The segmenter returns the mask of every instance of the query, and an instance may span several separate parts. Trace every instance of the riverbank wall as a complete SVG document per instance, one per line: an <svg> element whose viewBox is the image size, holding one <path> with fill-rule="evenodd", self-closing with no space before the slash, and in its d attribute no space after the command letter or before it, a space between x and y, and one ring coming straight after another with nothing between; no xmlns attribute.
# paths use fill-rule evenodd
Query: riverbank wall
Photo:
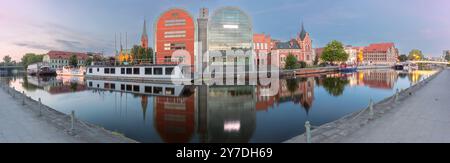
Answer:
<svg viewBox="0 0 450 163"><path fill-rule="evenodd" d="M444 69L440 69L438 72L427 78L417 83L406 89L402 90L397 90L397 93L375 104L370 100L368 103L368 107L360 111L350 114L332 122L317 126L308 121L305 124L306 133L302 134L284 142L285 143L332 143L355 132L356 131L361 128L382 117L386 114L391 110L396 108L399 102L403 101L408 98L413 96L417 92L424 86L439 75Z"/></svg>
<svg viewBox="0 0 450 163"><path fill-rule="evenodd" d="M110 131L101 127L83 121L77 118L74 110L71 115L67 115L52 108L44 104L39 100L35 100L28 96L24 92L20 92L12 88L7 85L2 83L0 92L2 91L11 96L15 103L21 104L20 108L35 115L32 117L34 121L45 122L59 131L65 133L64 135L68 137L73 138L78 142L87 143L137 143L137 141L130 139L119 133ZM46 140L46 142L52 142L52 140ZM0 99L3 100L11 100L9 99ZM8 106L1 106L4 107L10 107ZM4 132L8 132L6 129Z"/></svg>

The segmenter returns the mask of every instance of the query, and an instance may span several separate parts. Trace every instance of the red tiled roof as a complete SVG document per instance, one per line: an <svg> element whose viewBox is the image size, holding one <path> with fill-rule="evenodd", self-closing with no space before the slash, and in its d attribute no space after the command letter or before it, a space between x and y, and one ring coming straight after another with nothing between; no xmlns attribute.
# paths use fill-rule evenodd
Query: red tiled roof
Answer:
<svg viewBox="0 0 450 163"><path fill-rule="evenodd" d="M88 57L87 53L72 52L58 51L51 51L46 54L49 55L50 59L69 59L72 55L76 55L78 60L86 60Z"/></svg>
<svg viewBox="0 0 450 163"><path fill-rule="evenodd" d="M394 43L380 43L376 44L371 44L363 50L366 52L372 53L377 52L383 52L383 53L387 52L390 48L395 46Z"/></svg>

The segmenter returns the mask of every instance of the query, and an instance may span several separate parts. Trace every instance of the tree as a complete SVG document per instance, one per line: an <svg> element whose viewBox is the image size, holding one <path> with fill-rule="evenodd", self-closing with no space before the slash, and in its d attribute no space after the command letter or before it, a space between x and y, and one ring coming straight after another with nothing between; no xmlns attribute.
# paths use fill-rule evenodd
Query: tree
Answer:
<svg viewBox="0 0 450 163"><path fill-rule="evenodd" d="M446 54L445 59L450 62L450 54Z"/></svg>
<svg viewBox="0 0 450 163"><path fill-rule="evenodd" d="M297 67L297 58L293 55L291 54L293 53L289 53L287 57L286 58L285 65L285 69L292 70L292 69L296 69Z"/></svg>
<svg viewBox="0 0 450 163"><path fill-rule="evenodd" d="M398 58L400 62L404 62L408 60L408 56L404 54L402 56L401 54Z"/></svg>
<svg viewBox="0 0 450 163"><path fill-rule="evenodd" d="M69 59L69 65L75 67L79 66L78 65L78 60L76 55L72 55Z"/></svg>
<svg viewBox="0 0 450 163"><path fill-rule="evenodd" d="M3 60L5 63L6 64L12 63L11 62L12 58L8 55L7 55L5 56L4 56Z"/></svg>
<svg viewBox="0 0 450 163"><path fill-rule="evenodd" d="M21 59L22 64L26 67L27 69L28 65L41 62L43 61L43 56L45 55L37 55L33 53L28 53L24 55Z"/></svg>
<svg viewBox="0 0 450 163"><path fill-rule="evenodd" d="M302 68L306 68L307 67L307 63L305 61L302 61L298 62L298 67Z"/></svg>
<svg viewBox="0 0 450 163"><path fill-rule="evenodd" d="M89 57L86 59L85 66L89 66L92 65L93 59L93 57Z"/></svg>
<svg viewBox="0 0 450 163"><path fill-rule="evenodd" d="M412 49L408 56L409 60L420 60L424 58L422 51L421 51L417 49L413 49L413 51Z"/></svg>
<svg viewBox="0 0 450 163"><path fill-rule="evenodd" d="M327 44L321 56L321 59L326 62L330 62L332 64L335 62L343 62L348 60L349 55L345 52L343 44L341 42L334 40L333 41Z"/></svg>
<svg viewBox="0 0 450 163"><path fill-rule="evenodd" d="M320 56L316 55L313 62L313 65L318 65L319 61L319 57Z"/></svg>

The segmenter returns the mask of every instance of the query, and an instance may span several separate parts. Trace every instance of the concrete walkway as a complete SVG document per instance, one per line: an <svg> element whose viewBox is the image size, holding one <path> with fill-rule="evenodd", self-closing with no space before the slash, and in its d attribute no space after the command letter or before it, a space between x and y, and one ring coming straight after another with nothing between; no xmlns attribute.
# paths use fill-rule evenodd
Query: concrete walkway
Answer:
<svg viewBox="0 0 450 163"><path fill-rule="evenodd" d="M19 101L14 99L4 91L0 89L0 97L1 101L0 106L0 143L71 143L82 142L75 138L68 135L63 131L41 119L38 118L36 114L24 107Z"/></svg>
<svg viewBox="0 0 450 163"><path fill-rule="evenodd" d="M434 79L432 80L413 95L403 101L389 113L359 129L354 133L344 137L336 142L349 143L450 143L450 69L446 69Z"/></svg>
<svg viewBox="0 0 450 163"><path fill-rule="evenodd" d="M25 104L24 106L23 103L24 96L8 87L5 88L1 87L0 92L0 143L135 143L136 141L127 138L120 134L111 132L100 127L75 119L73 129L71 128L72 124L71 118L68 116L44 105L40 106L38 102L26 97Z"/></svg>

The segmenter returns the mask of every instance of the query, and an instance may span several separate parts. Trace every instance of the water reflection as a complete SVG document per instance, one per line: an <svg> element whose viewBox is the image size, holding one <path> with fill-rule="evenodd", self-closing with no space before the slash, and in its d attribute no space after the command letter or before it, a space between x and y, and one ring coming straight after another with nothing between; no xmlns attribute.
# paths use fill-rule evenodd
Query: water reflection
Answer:
<svg viewBox="0 0 450 163"><path fill-rule="evenodd" d="M139 141L150 142L184 143L193 142L216 143L276 142L282 141L304 132L303 127L304 121L309 118L317 123L326 123L367 106L366 102L356 102L363 97L382 99L393 94L393 90L399 88L406 88L435 72L431 71L421 71L410 73L397 72L392 70L369 70L348 74L334 73L306 76L280 80L278 93L274 96L264 96L269 89L262 86L182 86L166 84L96 80L66 77L48 78L39 78L26 76L21 78L9 78L7 82L28 92L36 92L32 96L44 96L39 91L47 92L49 96L59 95L64 99L80 98L77 104L66 100L50 101L51 105L58 110L61 105L67 106L75 105L71 108L89 108L79 112L81 118L114 131L118 130L128 136ZM130 114L126 119L120 118L124 115L111 111L118 109L127 111L137 107L139 114ZM342 109L329 110L329 104ZM83 102L91 99L96 99L95 103ZM285 127L277 127L278 122L282 122ZM269 133L270 138L263 137ZM106 111L100 115L98 111ZM76 96L67 96L75 93ZM364 94L356 94L360 91Z"/></svg>

